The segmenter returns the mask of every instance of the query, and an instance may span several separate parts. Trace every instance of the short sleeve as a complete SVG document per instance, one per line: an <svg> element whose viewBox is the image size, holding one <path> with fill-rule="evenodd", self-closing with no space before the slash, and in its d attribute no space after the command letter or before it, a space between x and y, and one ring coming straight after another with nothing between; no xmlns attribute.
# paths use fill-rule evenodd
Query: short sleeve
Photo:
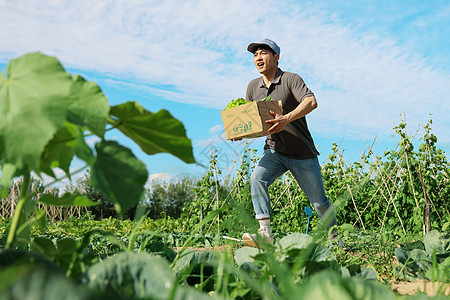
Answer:
<svg viewBox="0 0 450 300"><path fill-rule="evenodd" d="M247 87L246 94L246 101L253 101L252 93L251 89L252 90L250 86L250 82Z"/></svg>
<svg viewBox="0 0 450 300"><path fill-rule="evenodd" d="M301 77L297 74L292 74L289 86L291 91L295 98L299 103L305 98L309 96L314 96L313 92L309 89Z"/></svg>
<svg viewBox="0 0 450 300"><path fill-rule="evenodd" d="M259 78L258 78L251 80L248 84L246 94L246 98L244 98L248 101L257 101L258 97L258 91L257 91L260 84L261 79Z"/></svg>

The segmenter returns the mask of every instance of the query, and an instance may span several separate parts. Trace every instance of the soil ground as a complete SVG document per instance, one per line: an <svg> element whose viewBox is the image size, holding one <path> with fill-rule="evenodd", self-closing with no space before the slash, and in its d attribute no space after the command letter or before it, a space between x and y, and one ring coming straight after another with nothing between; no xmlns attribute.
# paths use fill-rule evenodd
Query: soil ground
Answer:
<svg viewBox="0 0 450 300"><path fill-rule="evenodd" d="M450 284L446 284L435 282L435 283L422 280L418 280L411 282L403 282L393 283L392 286L393 291L401 295L410 295L418 293L424 293L430 296L434 296L439 294L443 294L450 297Z"/></svg>

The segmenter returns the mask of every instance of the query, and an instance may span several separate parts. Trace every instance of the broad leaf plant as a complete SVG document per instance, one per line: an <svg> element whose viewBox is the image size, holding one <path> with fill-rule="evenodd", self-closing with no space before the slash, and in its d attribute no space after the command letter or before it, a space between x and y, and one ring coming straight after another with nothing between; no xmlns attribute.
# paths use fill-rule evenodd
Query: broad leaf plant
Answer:
<svg viewBox="0 0 450 300"><path fill-rule="evenodd" d="M144 185L148 177L147 167L129 149L115 141L105 140L105 132L111 130L119 130L137 144L146 153L150 155L163 152L171 154L188 163L194 163L191 141L186 136L186 132L182 123L164 109L154 113L148 111L137 102L128 102L111 107L101 89L96 83L87 81L82 76L68 74L57 58L37 52L26 54L10 61L5 69L0 74L0 166L1 170L0 185L1 198L4 198L13 179L22 177L22 191L11 224L5 248L12 248L28 242L30 224L46 215L35 204L40 203L47 205L73 205L88 206L96 204L83 195L75 194L58 197L43 194L35 201L36 195L29 189L33 174L40 176L46 174L54 178L55 182L59 180L55 174L55 168L62 169L69 179L73 176L70 167L75 156L86 164L83 168L90 168L93 185L115 204L117 212L122 213L139 202L145 191ZM85 141L93 136L99 137L92 149Z"/></svg>

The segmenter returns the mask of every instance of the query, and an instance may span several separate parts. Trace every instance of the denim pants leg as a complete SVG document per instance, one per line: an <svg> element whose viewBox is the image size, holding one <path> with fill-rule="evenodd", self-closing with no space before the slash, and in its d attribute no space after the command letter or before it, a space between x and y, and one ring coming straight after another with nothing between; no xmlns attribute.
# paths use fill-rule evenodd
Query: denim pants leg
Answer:
<svg viewBox="0 0 450 300"><path fill-rule="evenodd" d="M327 197L326 197L322 178L320 165L317 157L303 160L289 159L289 169L293 175L300 187L303 191L321 220L325 228L328 228L337 224L335 212L333 207Z"/></svg>
<svg viewBox="0 0 450 300"><path fill-rule="evenodd" d="M270 218L271 210L270 200L268 187L279 177L288 170L285 157L280 155L273 150L267 149L262 156L254 169L250 178L250 185L253 205L256 219Z"/></svg>
<svg viewBox="0 0 450 300"><path fill-rule="evenodd" d="M250 183L253 205L257 219L270 218L271 212L270 200L268 188L277 178L287 171L290 170L294 177L314 208L326 229L337 224L334 209L325 194L319 163L317 157L310 159L301 160L289 158L272 150L268 149L264 153L254 170L250 179Z"/></svg>

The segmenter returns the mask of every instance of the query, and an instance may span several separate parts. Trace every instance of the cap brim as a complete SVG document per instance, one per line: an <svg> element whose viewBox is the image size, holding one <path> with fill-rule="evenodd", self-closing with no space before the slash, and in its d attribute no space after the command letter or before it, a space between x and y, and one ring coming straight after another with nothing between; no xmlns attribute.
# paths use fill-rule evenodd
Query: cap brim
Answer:
<svg viewBox="0 0 450 300"><path fill-rule="evenodd" d="M257 43L252 43L248 45L247 50L252 53L253 53L259 48L257 47L265 46L263 47L268 47L268 45L267 44Z"/></svg>

